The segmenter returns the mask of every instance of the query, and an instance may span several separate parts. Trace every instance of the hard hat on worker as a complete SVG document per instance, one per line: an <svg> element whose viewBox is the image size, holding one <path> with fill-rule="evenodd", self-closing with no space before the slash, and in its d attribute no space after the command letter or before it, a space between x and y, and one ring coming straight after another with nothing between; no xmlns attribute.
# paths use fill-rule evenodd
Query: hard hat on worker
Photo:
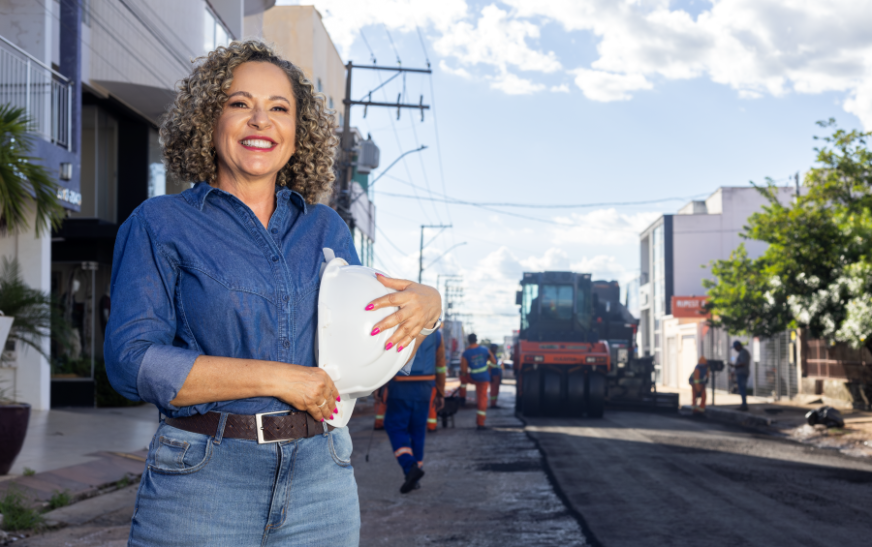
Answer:
<svg viewBox="0 0 872 547"><path fill-rule="evenodd" d="M414 340L404 352L385 351L384 346L398 327L383 330L375 335L370 335L375 324L396 311L395 306L366 312L365 306L372 300L396 291L384 286L376 277L377 270L362 266L350 266L345 260L336 257L331 249L324 248L325 262L322 266L318 310L318 322L315 347L318 366L324 369L332 379L343 400L337 404L337 414L326 422L335 427L344 427L350 419L357 398L366 396L385 384L403 368L414 346Z"/></svg>

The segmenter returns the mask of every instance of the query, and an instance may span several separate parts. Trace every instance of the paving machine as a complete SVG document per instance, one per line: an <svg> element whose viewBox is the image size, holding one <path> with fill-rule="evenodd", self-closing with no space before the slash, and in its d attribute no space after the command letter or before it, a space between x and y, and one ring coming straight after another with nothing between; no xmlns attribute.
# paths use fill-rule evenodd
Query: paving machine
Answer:
<svg viewBox="0 0 872 547"><path fill-rule="evenodd" d="M520 306L521 326L513 354L514 369L517 380L516 391L516 410L527 416L577 416L602 417L606 404L625 407L678 410L677 394L657 394L653 379L653 357L637 358L635 354L635 334L638 322L620 302L618 282L591 281L590 274L566 272L525 272L515 302Z"/></svg>
<svg viewBox="0 0 872 547"><path fill-rule="evenodd" d="M521 281L522 290L517 293L516 302L521 308L520 332L512 354L516 381L516 410L527 416L579 416L583 414L593 417L603 416L607 386L607 375L611 366L608 344L600 339L593 325L593 305L590 274L581 274L569 272L525 272Z"/></svg>
<svg viewBox="0 0 872 547"><path fill-rule="evenodd" d="M592 295L594 315L593 324L600 340L607 340L612 365L607 374L607 386L606 405L610 408L631 408L653 410L678 411L678 393L658 393L654 381L654 357L637 357L635 341L639 322L620 301L620 287L617 281L594 280L592 284Z"/></svg>

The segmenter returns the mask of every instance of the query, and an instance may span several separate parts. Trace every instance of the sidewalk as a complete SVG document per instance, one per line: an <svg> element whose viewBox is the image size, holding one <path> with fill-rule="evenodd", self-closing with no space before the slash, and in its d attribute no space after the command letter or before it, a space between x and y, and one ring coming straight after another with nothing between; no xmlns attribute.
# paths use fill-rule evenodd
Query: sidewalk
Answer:
<svg viewBox="0 0 872 547"><path fill-rule="evenodd" d="M715 405L711 404L712 395L709 389L705 416L707 419L761 429L771 433L779 434L799 442L820 448L833 449L850 456L859 457L872 457L872 412L839 407L845 421L845 428L829 428L808 425L805 416L808 411L824 406L822 399L816 397L802 396L792 399L778 399L748 396L748 411L738 411L742 398L737 394L715 393ZM691 415L692 393L690 387L677 389L658 385L658 391L678 393L682 412Z"/></svg>
<svg viewBox="0 0 872 547"><path fill-rule="evenodd" d="M457 413L455 426L428 434L422 488L405 495L398 493L403 478L385 431L373 431L374 410L371 398L359 401L349 426L354 442L352 459L359 490L362 523L361 547L399 546L474 545L480 547L518 545L561 545L565 547L583 547L588 545L578 523L554 491L544 470L542 456L513 412L514 389L505 385L500 393L501 409L488 411L488 431L477 431L475 427L476 411L471 405ZM59 545L75 545L79 547L120 547L126 544L136 487L132 486L49 513L44 516L64 527L14 542L25 547L49 547ZM473 387L467 397L476 398Z"/></svg>
<svg viewBox="0 0 872 547"><path fill-rule="evenodd" d="M35 502L46 502L56 492L68 491L74 500L87 498L130 481L135 483L142 472L148 445L157 427L158 412L154 406L143 405L138 407L94 409L61 409L46 411L34 411L31 416L25 443L9 475L0 476L0 497L10 488L17 488ZM25 469L33 470L36 474L24 476Z"/></svg>

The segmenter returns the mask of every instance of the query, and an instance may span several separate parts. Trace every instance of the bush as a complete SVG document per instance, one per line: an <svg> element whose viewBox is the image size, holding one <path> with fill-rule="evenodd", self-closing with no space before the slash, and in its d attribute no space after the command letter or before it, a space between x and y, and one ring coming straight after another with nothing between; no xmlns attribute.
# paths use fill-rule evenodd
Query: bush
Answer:
<svg viewBox="0 0 872 547"><path fill-rule="evenodd" d="M29 505L28 501L22 493L15 489L10 489L6 493L0 500L0 512L3 516L3 528L10 531L25 530L31 530L39 528L43 523L43 519L39 513Z"/></svg>
<svg viewBox="0 0 872 547"><path fill-rule="evenodd" d="M57 509L72 504L72 499L69 490L59 491L55 490L49 501L49 510Z"/></svg>

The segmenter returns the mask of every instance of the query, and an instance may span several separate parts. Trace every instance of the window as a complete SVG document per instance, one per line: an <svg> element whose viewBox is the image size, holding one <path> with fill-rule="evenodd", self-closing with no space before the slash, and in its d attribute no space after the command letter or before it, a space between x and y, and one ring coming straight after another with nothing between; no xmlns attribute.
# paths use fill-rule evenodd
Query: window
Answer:
<svg viewBox="0 0 872 547"><path fill-rule="evenodd" d="M226 46L232 38L232 36L227 28L223 25L218 17L207 7L205 11L204 22L204 37L203 46L205 52L209 52L220 46Z"/></svg>
<svg viewBox="0 0 872 547"><path fill-rule="evenodd" d="M529 328L531 320L531 315L535 315L537 311L535 308L538 303L538 292L539 286L535 284L523 285L523 296L521 312L522 314L522 329L526 329Z"/></svg>
<svg viewBox="0 0 872 547"><path fill-rule="evenodd" d="M112 223L117 223L117 170L118 148L118 124L116 119L100 108L93 105L83 105L82 110L81 178L82 203L80 213L72 213L72 217L85 218L96 218Z"/></svg>
<svg viewBox="0 0 872 547"><path fill-rule="evenodd" d="M317 78L317 91L319 92L323 92L323 88L322 81L320 78Z"/></svg>
<svg viewBox="0 0 872 547"><path fill-rule="evenodd" d="M328 106L331 110L332 109L334 108L334 104L332 96L331 95L328 99Z"/></svg>
<svg viewBox="0 0 872 547"><path fill-rule="evenodd" d="M148 197L150 198L166 194L166 170L162 160L162 151L159 139L159 135L157 131L150 128L149 133L148 156Z"/></svg>
<svg viewBox="0 0 872 547"><path fill-rule="evenodd" d="M590 329L591 323L592 310L590 308L591 303L589 298L587 296L589 289L585 290L585 287L580 285L577 289L576 294L576 316L578 325L584 329Z"/></svg>
<svg viewBox="0 0 872 547"><path fill-rule="evenodd" d="M540 304L541 316L543 320L571 320L573 309L573 287L569 285L542 285L541 290Z"/></svg>

